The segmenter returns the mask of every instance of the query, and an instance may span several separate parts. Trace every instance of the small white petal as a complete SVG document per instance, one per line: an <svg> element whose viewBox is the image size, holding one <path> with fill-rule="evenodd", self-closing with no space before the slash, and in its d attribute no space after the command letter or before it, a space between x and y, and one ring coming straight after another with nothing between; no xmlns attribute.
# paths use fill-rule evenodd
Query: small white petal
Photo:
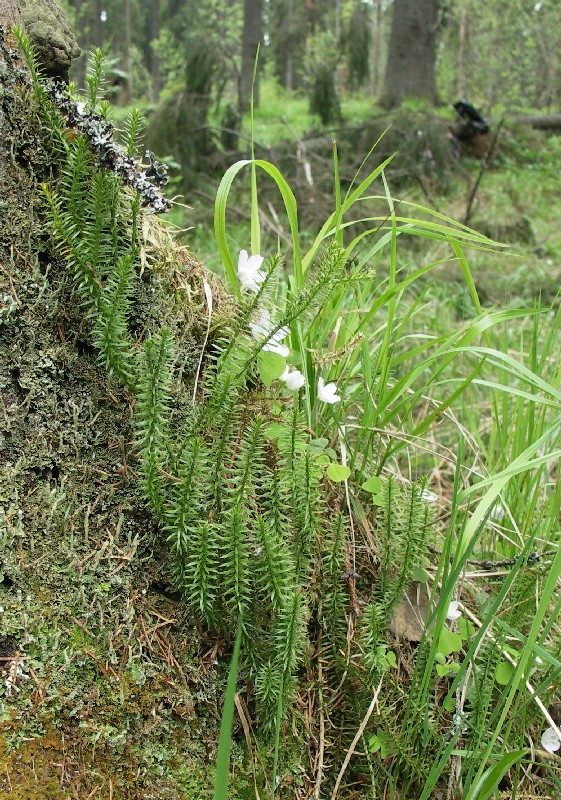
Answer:
<svg viewBox="0 0 561 800"><path fill-rule="evenodd" d="M288 328L283 327L274 333L275 324L271 321L269 311L263 308L260 313L258 320L249 325L251 332L253 338L258 341L262 339L267 340L263 347L263 351L273 352L285 357L289 356L290 351L288 347L282 344L282 340L286 338L289 334Z"/></svg>
<svg viewBox="0 0 561 800"><path fill-rule="evenodd" d="M288 327L282 327L277 331L275 332L272 338L277 341L281 341L286 338L289 334L289 330Z"/></svg>
<svg viewBox="0 0 561 800"><path fill-rule="evenodd" d="M257 254L247 257L247 252L245 262L244 271L254 272L260 269L262 265L264 260L263 256Z"/></svg>
<svg viewBox="0 0 561 800"><path fill-rule="evenodd" d="M266 274L260 268L265 258L257 254L249 256L247 250L241 250L238 259L237 275L243 288L244 288L257 294L261 285L266 280Z"/></svg>
<svg viewBox="0 0 561 800"><path fill-rule="evenodd" d="M555 752L561 748L561 741L559 737L554 729L550 727L546 729L543 733L541 737L541 743L543 748L547 751L551 753Z"/></svg>
<svg viewBox="0 0 561 800"><path fill-rule="evenodd" d="M462 612L459 607L459 602L454 600L450 602L446 616L449 621L455 621L462 616Z"/></svg>
<svg viewBox="0 0 561 800"><path fill-rule="evenodd" d="M260 270L253 272L238 271L238 277L243 288L254 293L258 292L262 283L263 283L266 277L265 273Z"/></svg>
<svg viewBox="0 0 561 800"><path fill-rule="evenodd" d="M238 258L238 270L240 270L244 269L249 257L248 255L248 251L244 249L241 249Z"/></svg>
<svg viewBox="0 0 561 800"><path fill-rule="evenodd" d="M106 10L102 10L100 14L100 21L102 22L106 22L107 20L108 15Z"/></svg>
<svg viewBox="0 0 561 800"><path fill-rule="evenodd" d="M298 370L290 370L288 365L279 379L287 385L288 390L298 390L304 386L305 382L304 375Z"/></svg>
<svg viewBox="0 0 561 800"><path fill-rule="evenodd" d="M264 352L272 352L277 354L285 358L289 356L291 350L286 346L276 340L273 336L270 341L265 344L262 348Z"/></svg>
<svg viewBox="0 0 561 800"><path fill-rule="evenodd" d="M321 401L328 404L334 404L340 401L340 396L336 394L337 388L336 383L330 383L326 384L321 376L318 380L318 396Z"/></svg>
<svg viewBox="0 0 561 800"><path fill-rule="evenodd" d="M439 499L438 495L426 489L421 492L421 499L428 503L436 503Z"/></svg>
<svg viewBox="0 0 561 800"><path fill-rule="evenodd" d="M254 339L258 340L269 335L274 327L270 319L270 315L268 309L261 309L257 322L250 323L249 326Z"/></svg>

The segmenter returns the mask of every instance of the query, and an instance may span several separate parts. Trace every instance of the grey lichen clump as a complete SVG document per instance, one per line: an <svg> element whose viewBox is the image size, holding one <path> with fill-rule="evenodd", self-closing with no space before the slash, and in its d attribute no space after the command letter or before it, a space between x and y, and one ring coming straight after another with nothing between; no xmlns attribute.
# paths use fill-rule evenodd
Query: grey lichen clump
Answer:
<svg viewBox="0 0 561 800"><path fill-rule="evenodd" d="M33 45L40 63L45 74L51 77L58 77L66 79L72 60L80 55L80 51L66 15L53 0L26 0L21 11L21 21Z"/></svg>
<svg viewBox="0 0 561 800"><path fill-rule="evenodd" d="M51 98L69 126L76 129L85 136L101 167L115 173L126 183L138 191L142 207L155 213L162 213L171 209L171 202L159 191L168 183L167 167L156 159L151 151L145 152L150 164L149 168L140 166L117 144L112 139L115 127L100 114L88 111L70 97L62 80L52 80L50 88Z"/></svg>

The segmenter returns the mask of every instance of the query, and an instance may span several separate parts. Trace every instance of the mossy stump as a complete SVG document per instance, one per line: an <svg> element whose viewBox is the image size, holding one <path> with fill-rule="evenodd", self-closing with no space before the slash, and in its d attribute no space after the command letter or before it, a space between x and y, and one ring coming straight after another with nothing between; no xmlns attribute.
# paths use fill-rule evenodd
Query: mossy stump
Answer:
<svg viewBox="0 0 561 800"><path fill-rule="evenodd" d="M0 191L4 207L0 239L0 450L0 797L27 800L54 798L202 798L210 796L223 679L216 669L217 641L203 641L167 578L167 546L140 497L131 417L133 398L117 383L108 379L91 344L88 325L78 305L67 264L52 244L44 213L45 206L41 185L57 174L57 161L45 143L45 133L36 114L27 75L15 53L3 42L0 48L1 103L0 108ZM197 333L205 309L196 307L202 269L155 225L146 225L146 246L152 264L135 303L139 324L151 317L168 318L189 329L183 340L198 356Z"/></svg>

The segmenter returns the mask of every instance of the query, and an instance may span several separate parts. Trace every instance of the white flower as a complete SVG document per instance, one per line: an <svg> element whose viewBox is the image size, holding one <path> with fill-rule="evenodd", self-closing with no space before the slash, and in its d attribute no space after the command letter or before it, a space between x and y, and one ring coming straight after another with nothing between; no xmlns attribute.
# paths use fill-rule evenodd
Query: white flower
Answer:
<svg viewBox="0 0 561 800"><path fill-rule="evenodd" d="M242 286L249 291L257 293L266 276L265 272L260 269L265 258L260 255L249 256L247 250L241 250L239 254L237 272L238 277Z"/></svg>
<svg viewBox="0 0 561 800"><path fill-rule="evenodd" d="M543 733L541 737L541 743L543 748L547 751L551 753L555 752L561 748L561 740L557 733L552 727L546 729Z"/></svg>
<svg viewBox="0 0 561 800"><path fill-rule="evenodd" d="M326 384L321 376L318 380L318 385L317 390L319 399L323 402L329 404L335 404L341 400L340 396L336 394L337 388L336 383L330 383Z"/></svg>
<svg viewBox="0 0 561 800"><path fill-rule="evenodd" d="M421 499L428 503L436 503L439 499L437 494L434 493L427 489L424 489L421 493Z"/></svg>
<svg viewBox="0 0 561 800"><path fill-rule="evenodd" d="M106 10L102 10L100 14L100 21L102 22L106 22L107 20L108 15Z"/></svg>
<svg viewBox="0 0 561 800"><path fill-rule="evenodd" d="M283 357L287 357L290 352L289 348L281 342L289 335L289 331L287 327L282 327L274 333L275 325L271 320L268 309L262 309L257 322L250 323L251 334L255 340L267 339L262 349L265 351L277 353Z"/></svg>
<svg viewBox="0 0 561 800"><path fill-rule="evenodd" d="M286 383L288 389L293 390L297 390L303 387L305 383L305 379L303 374L298 370L290 370L288 365L280 377L280 380Z"/></svg>
<svg viewBox="0 0 561 800"><path fill-rule="evenodd" d="M446 618L450 621L455 621L462 616L462 612L459 607L459 602L454 600L450 602L447 613Z"/></svg>

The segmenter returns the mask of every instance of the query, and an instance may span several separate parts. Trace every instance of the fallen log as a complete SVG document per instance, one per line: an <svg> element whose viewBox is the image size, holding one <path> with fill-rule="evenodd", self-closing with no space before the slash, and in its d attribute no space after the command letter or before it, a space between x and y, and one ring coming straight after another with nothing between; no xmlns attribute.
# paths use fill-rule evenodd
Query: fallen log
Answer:
<svg viewBox="0 0 561 800"><path fill-rule="evenodd" d="M538 115L520 115L510 118L510 121L522 125L529 125L533 128L553 132L561 132L561 113L554 113L556 114Z"/></svg>

